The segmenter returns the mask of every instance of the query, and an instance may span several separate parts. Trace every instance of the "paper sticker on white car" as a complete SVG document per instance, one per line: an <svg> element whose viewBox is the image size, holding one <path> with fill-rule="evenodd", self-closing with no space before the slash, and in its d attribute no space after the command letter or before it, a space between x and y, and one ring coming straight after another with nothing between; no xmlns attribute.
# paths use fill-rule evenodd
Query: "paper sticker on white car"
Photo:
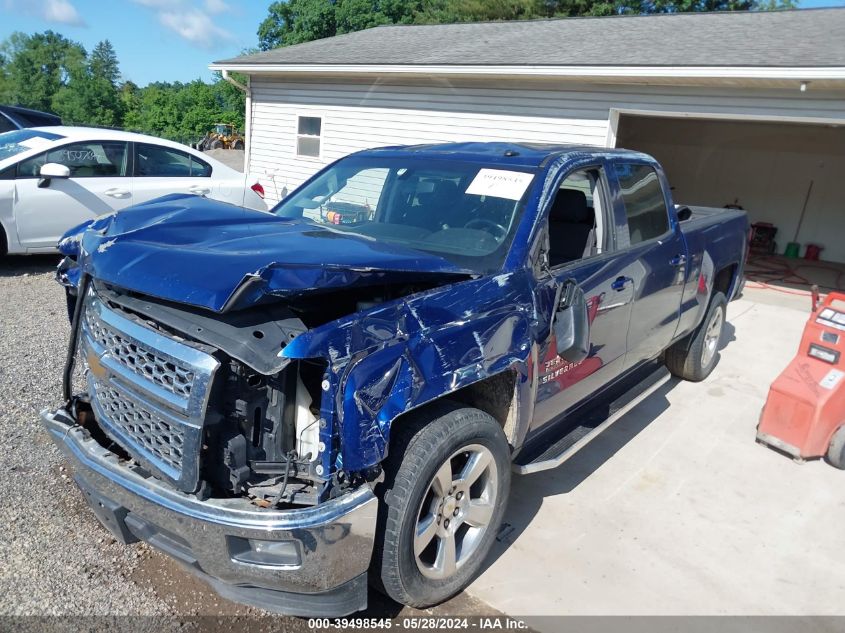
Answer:
<svg viewBox="0 0 845 633"><path fill-rule="evenodd" d="M467 194L497 197L517 201L522 197L533 178L533 174L506 170L490 169L481 169L466 190Z"/></svg>
<svg viewBox="0 0 845 633"><path fill-rule="evenodd" d="M18 141L18 144L31 149L35 149L53 144L53 141L39 136L34 136L29 138Z"/></svg>

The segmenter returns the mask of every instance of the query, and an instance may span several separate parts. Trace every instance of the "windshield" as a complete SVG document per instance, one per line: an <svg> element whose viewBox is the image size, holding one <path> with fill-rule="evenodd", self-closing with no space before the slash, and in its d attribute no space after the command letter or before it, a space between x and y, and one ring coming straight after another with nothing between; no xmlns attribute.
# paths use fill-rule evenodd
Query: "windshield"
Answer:
<svg viewBox="0 0 845 633"><path fill-rule="evenodd" d="M62 136L57 134L29 129L16 130L0 134L0 161L4 160L29 150L50 146L51 142L63 138Z"/></svg>
<svg viewBox="0 0 845 633"><path fill-rule="evenodd" d="M279 216L297 218L318 225L330 225L339 230L378 241L399 245L441 256L459 267L482 273L498 271L502 265L522 214L533 172L491 168L483 164L426 158L353 157L340 160L279 203L272 211Z"/></svg>

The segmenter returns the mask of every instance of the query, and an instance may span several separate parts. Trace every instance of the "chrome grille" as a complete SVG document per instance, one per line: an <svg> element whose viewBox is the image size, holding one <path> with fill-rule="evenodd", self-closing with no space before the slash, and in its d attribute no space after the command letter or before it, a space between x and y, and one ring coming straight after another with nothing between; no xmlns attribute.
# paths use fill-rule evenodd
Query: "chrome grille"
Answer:
<svg viewBox="0 0 845 633"><path fill-rule="evenodd" d="M175 363L163 357L154 350L142 348L135 342L123 336L101 321L96 312L92 310L86 312L86 322L92 338L118 362L128 369L177 395L188 399L195 376L190 368Z"/></svg>
<svg viewBox="0 0 845 633"><path fill-rule="evenodd" d="M210 387L219 363L208 350L177 339L106 305L92 292L86 299L84 317L80 334L80 349L85 359L89 395L99 424L110 438L121 446L137 461L154 473L170 480L186 491L194 491L199 481L199 461L203 430Z"/></svg>
<svg viewBox="0 0 845 633"><path fill-rule="evenodd" d="M167 420L132 400L131 396L94 379L96 397L101 410L108 420L134 439L141 446L157 459L161 460L177 473L182 471L182 458L185 442L185 429L177 422Z"/></svg>

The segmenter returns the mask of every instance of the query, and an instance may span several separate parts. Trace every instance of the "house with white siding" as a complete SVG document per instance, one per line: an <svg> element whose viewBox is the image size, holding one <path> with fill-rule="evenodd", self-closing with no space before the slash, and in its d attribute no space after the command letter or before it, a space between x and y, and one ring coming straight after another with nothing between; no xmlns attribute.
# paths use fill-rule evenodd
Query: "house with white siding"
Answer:
<svg viewBox="0 0 845 633"><path fill-rule="evenodd" d="M387 145L489 140L570 143L625 147L649 152L664 164L679 202L716 207L735 203L748 210L751 220L776 224L780 246L792 241L822 245L824 259L845 262L845 80L845 8L744 13L704 13L412 26L386 26L212 63L210 69L247 74L247 138L245 169L260 180L270 201L276 201L330 162L361 149Z"/></svg>

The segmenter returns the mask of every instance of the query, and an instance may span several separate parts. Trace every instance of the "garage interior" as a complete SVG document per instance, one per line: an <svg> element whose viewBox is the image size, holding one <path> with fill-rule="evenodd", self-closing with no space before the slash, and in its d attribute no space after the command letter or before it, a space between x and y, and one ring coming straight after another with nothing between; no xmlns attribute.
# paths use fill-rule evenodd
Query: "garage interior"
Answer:
<svg viewBox="0 0 845 633"><path fill-rule="evenodd" d="M615 146L643 151L654 156L665 167L677 203L716 207L737 204L748 212L750 223L769 222L777 228L775 257L755 256L749 267L749 278L802 288L814 282L824 289L845 289L845 198L845 126L826 124L768 122L620 114ZM804 257L808 243L822 247L819 262L783 257L788 242L800 243L800 258Z"/></svg>

